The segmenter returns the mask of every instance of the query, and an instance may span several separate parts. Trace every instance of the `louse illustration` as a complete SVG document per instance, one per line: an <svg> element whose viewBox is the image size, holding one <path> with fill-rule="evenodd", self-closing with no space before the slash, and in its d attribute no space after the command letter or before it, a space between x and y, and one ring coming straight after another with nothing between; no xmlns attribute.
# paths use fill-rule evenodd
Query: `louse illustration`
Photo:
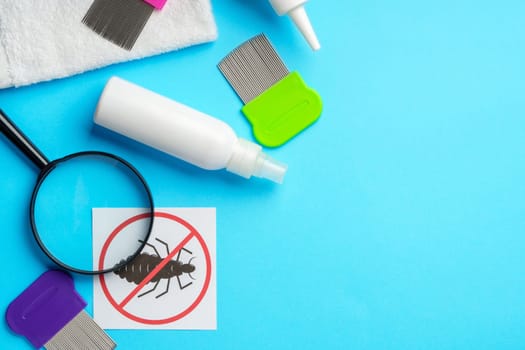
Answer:
<svg viewBox="0 0 525 350"><path fill-rule="evenodd" d="M186 273L191 279L195 280L191 274L197 268L190 262L196 257L192 257L187 263L180 262L180 258L182 251L192 254L194 254L183 247L178 253L176 260L171 260L149 281L156 284L151 289L144 292L138 296L139 298L152 292L156 289L162 279L166 279L167 283L166 290L154 298L158 298L168 293L170 285L171 278L176 277L181 291L193 283L191 281L184 285L182 285L180 277ZM164 259L160 255L156 247L149 243L144 244L153 249L155 255L142 252L137 257L121 268L115 271L115 274L131 283L140 284L145 277ZM171 254L167 243L157 238L154 239L166 247L167 255ZM140 244L144 242L139 240Z"/></svg>

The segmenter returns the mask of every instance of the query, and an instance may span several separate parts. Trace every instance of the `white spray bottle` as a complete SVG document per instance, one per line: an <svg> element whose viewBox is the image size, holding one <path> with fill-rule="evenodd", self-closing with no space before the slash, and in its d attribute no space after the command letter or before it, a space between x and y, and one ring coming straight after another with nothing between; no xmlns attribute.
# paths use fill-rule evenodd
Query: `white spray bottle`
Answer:
<svg viewBox="0 0 525 350"><path fill-rule="evenodd" d="M305 10L304 5L308 0L269 0L276 13L281 16L286 14L290 16L290 17L301 32L313 50L320 50L320 44L318 39Z"/></svg>
<svg viewBox="0 0 525 350"><path fill-rule="evenodd" d="M282 183L287 167L271 158L262 152L262 147L252 142L237 137L231 127L222 121L148 90L114 76L108 82L101 96L96 110L94 119L95 123L200 167L209 170L225 169L246 178L253 176L269 179L278 183Z"/></svg>

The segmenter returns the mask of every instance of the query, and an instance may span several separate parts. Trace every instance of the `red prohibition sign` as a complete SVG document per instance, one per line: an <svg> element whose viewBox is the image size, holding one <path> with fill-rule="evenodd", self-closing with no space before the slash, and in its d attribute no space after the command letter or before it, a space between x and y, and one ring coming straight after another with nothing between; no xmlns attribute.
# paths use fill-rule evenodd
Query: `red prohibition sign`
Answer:
<svg viewBox="0 0 525 350"><path fill-rule="evenodd" d="M176 222L186 227L190 232L177 246L169 255L165 257L123 301L117 302L110 293L103 274L99 276L102 289L110 304L118 311L126 317L134 321L145 324L154 325L160 325L174 322L186 316L194 310L200 303L206 294L211 278L211 258L208 249L204 240L197 230L190 224L184 220L172 214L161 212L155 212L153 217L165 218ZM197 239L203 250L206 262L206 274L203 286L195 301L183 311L171 317L159 320L152 320L139 317L128 312L124 308L153 277L193 238ZM114 238L125 228L131 224L142 219L149 217L148 213L134 216L126 220L114 229L102 247L101 254L99 260L99 268L104 266L104 262L107 251Z"/></svg>

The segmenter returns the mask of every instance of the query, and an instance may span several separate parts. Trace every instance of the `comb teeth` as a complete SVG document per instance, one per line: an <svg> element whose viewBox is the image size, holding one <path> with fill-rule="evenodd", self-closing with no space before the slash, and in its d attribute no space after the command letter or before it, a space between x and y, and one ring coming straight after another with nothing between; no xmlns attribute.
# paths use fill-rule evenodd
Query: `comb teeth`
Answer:
<svg viewBox="0 0 525 350"><path fill-rule="evenodd" d="M127 50L131 50L141 33L143 29L154 10L152 6L142 0L95 0L82 20L81 21L99 35Z"/></svg>
<svg viewBox="0 0 525 350"><path fill-rule="evenodd" d="M249 102L261 94L273 85L289 74L289 72L284 63L264 34L260 34L240 45L224 58L218 65L219 69L228 81L237 94L245 104Z"/></svg>
<svg viewBox="0 0 525 350"><path fill-rule="evenodd" d="M104 350L112 350L117 346L110 337L83 311L82 311L72 320L58 333L44 345L45 349L50 350L77 349Z"/></svg>

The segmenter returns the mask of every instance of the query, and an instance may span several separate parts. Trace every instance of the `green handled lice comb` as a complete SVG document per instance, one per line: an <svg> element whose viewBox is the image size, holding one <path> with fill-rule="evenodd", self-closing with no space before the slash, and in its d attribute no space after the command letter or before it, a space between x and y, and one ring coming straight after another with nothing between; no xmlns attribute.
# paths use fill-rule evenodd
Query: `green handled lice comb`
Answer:
<svg viewBox="0 0 525 350"><path fill-rule="evenodd" d="M267 147L276 147L284 144L316 121L320 116L322 109L322 101L317 92L307 86L297 72L290 73L264 34L260 34L244 43L235 49L219 63L218 67L245 105L241 110L252 125L254 135L258 142Z"/></svg>

